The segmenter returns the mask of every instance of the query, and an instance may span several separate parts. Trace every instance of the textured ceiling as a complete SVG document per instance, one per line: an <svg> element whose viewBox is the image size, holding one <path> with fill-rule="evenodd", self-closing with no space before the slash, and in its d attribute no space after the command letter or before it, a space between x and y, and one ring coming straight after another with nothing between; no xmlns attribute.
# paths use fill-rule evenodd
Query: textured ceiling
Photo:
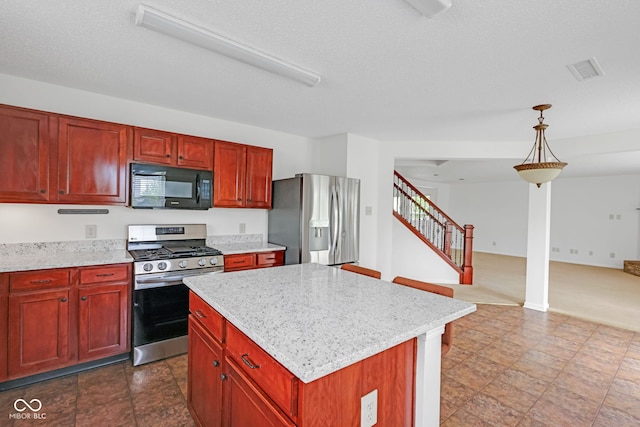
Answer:
<svg viewBox="0 0 640 427"><path fill-rule="evenodd" d="M149 0L143 3L323 75L316 87L309 87L134 25L134 15L138 0L93 0L53 2L49 0L3 0L0 16L0 73L8 74L315 138L349 132L384 141L482 141L532 141L533 104L553 103L548 121L556 139L640 128L640 29L640 2L633 0L604 1L600 0L453 0L452 8L428 20L402 0L328 0L322 1L300 0ZM578 82L565 66L596 56L607 76Z"/></svg>

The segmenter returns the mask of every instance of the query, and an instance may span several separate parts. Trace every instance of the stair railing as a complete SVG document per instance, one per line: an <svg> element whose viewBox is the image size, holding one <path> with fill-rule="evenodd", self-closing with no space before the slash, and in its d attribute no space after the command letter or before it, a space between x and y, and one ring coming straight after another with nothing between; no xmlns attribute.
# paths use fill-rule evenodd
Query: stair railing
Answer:
<svg viewBox="0 0 640 427"><path fill-rule="evenodd" d="M460 226L447 215L421 192L396 171L394 171L394 216L406 226L437 253L456 270L460 273L460 284L471 284L473 279L472 254L473 225Z"/></svg>

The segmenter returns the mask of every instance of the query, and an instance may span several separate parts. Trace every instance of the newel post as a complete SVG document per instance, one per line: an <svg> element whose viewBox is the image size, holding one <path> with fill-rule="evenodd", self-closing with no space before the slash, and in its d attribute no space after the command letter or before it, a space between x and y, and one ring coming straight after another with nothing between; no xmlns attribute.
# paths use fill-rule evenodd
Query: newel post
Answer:
<svg viewBox="0 0 640 427"><path fill-rule="evenodd" d="M467 284L471 285L473 282L473 267L472 263L473 241L473 234L474 226L467 224L463 226L465 231L464 246L464 252L463 271L461 279L461 284Z"/></svg>
<svg viewBox="0 0 640 427"><path fill-rule="evenodd" d="M450 258L451 258L451 245L453 233L453 226L449 221L445 221L445 231L444 244L443 251L446 256Z"/></svg>

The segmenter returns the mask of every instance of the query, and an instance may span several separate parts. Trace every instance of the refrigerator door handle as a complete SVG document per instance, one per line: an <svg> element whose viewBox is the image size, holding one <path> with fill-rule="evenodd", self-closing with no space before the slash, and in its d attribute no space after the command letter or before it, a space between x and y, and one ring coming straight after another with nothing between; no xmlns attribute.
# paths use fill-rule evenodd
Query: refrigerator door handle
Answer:
<svg viewBox="0 0 640 427"><path fill-rule="evenodd" d="M337 249L337 243L339 230L338 229L338 224L336 223L339 219L339 204L337 192L334 186L331 190L330 208L330 212L331 216L330 220L331 232L331 237L330 254L334 254Z"/></svg>

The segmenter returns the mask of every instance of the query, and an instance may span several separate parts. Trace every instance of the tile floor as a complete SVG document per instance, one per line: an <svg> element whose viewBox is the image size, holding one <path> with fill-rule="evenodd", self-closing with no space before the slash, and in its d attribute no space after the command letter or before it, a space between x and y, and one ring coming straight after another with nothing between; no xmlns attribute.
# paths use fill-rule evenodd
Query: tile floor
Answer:
<svg viewBox="0 0 640 427"><path fill-rule="evenodd" d="M478 305L478 311L455 322L454 347L443 360L441 426L604 426L609 427L640 426L640 334L584 321L554 313L542 313L513 306ZM187 363L186 355L134 368L125 362L70 376L0 393L0 426L100 426L176 427L193 426L186 404L186 385ZM13 402L20 398L28 400L35 398L42 400L46 420L11 420L8 415L15 412Z"/></svg>

